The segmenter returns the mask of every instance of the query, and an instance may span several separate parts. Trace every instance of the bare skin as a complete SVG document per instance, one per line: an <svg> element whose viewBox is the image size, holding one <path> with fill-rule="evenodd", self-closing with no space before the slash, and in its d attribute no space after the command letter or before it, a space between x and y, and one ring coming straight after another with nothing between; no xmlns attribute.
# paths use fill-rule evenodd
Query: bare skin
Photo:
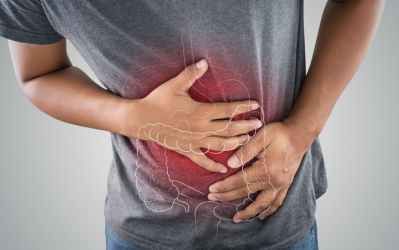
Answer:
<svg viewBox="0 0 399 250"><path fill-rule="evenodd" d="M244 209L234 215L232 220L238 223L259 214L258 218L262 220L276 211L282 204L301 162L303 156L314 140L321 132L338 99L358 69L368 50L375 35L383 11L385 0L365 0L333 1L329 0L325 7L310 68L299 96L290 114L284 121L267 124L246 144L238 149L228 162L231 167L240 167L255 157L258 159L254 164L231 176L210 186L208 198L212 200L229 201L248 196L251 192L259 192L256 200Z"/></svg>

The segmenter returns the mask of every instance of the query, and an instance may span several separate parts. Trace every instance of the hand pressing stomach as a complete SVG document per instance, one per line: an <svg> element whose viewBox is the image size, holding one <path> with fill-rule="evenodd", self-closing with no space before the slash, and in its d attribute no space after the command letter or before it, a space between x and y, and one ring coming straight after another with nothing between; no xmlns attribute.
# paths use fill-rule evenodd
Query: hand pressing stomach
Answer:
<svg viewBox="0 0 399 250"><path fill-rule="evenodd" d="M158 212L170 210L175 204L183 206L186 212L197 207L200 203L208 201L209 186L241 170L240 168L230 168L226 162L236 149L248 142L258 128L262 127L259 103L255 100L246 99L233 102L215 102L214 96L240 91L248 96L247 91L242 82L231 77L227 71L222 69L215 69L209 70L209 65L205 59L196 64L190 65L176 76L160 85L144 98L140 100L140 108L131 112L140 112L141 121L131 121L131 142L137 150L136 155L137 160L131 167L135 174L137 187L140 197L151 210ZM219 82L214 81L216 73L223 74L227 80ZM240 204L245 198L236 201ZM125 105L129 105L128 99Z"/></svg>

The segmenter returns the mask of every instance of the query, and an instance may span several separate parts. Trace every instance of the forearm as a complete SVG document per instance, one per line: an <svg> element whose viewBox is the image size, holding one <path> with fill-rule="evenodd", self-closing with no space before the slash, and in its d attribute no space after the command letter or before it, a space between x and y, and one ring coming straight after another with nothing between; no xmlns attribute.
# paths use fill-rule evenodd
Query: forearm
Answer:
<svg viewBox="0 0 399 250"><path fill-rule="evenodd" d="M81 126L113 132L129 136L129 123L126 110L134 105L135 100L126 100L103 89L94 82L82 71L75 67L71 66L64 69L49 73L33 79L21 84L24 93L33 104L42 111L56 119L69 123Z"/></svg>
<svg viewBox="0 0 399 250"><path fill-rule="evenodd" d="M378 26L384 6L384 1L378 0L353 0L346 2L338 2L328 1L323 14L312 60L309 70L299 96L291 112L286 120L290 121L297 125L307 134L313 139L320 134L338 99L356 72L365 56L370 46Z"/></svg>

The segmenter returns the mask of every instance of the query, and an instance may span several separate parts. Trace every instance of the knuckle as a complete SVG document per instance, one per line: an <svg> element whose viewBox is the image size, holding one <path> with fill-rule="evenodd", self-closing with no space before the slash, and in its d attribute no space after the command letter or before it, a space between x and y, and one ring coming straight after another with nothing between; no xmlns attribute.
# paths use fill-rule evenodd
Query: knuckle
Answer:
<svg viewBox="0 0 399 250"><path fill-rule="evenodd" d="M267 209L269 206L270 205L266 202L263 202L261 205L261 206L263 209Z"/></svg>
<svg viewBox="0 0 399 250"><path fill-rule="evenodd" d="M203 104L198 104L198 102L196 107L195 107L193 115L198 119L200 119L196 122L207 121L207 119L201 119L204 117L209 115L212 109L209 108L209 105Z"/></svg>
<svg viewBox="0 0 399 250"><path fill-rule="evenodd" d="M226 117L231 117L235 111L235 109L233 105L229 104L227 104L226 107Z"/></svg>
<svg viewBox="0 0 399 250"><path fill-rule="evenodd" d="M258 181L256 184L258 188L258 190L263 190L265 187L265 183L262 181Z"/></svg>
<svg viewBox="0 0 399 250"><path fill-rule="evenodd" d="M260 178L261 183L263 186L267 185L272 178L271 177L268 170L266 170L262 169L262 171L258 174L259 180Z"/></svg>
<svg viewBox="0 0 399 250"><path fill-rule="evenodd" d="M255 130L255 124L251 121L243 121L242 124L243 130L245 130L247 132Z"/></svg>
<svg viewBox="0 0 399 250"><path fill-rule="evenodd" d="M230 137L233 136L234 136L235 132L235 125L232 123L231 123L227 126L226 131L226 135Z"/></svg>
<svg viewBox="0 0 399 250"><path fill-rule="evenodd" d="M214 150L219 151L224 151L225 149L225 143L222 141L218 142L216 144L216 149Z"/></svg>
<svg viewBox="0 0 399 250"><path fill-rule="evenodd" d="M258 129L256 133L260 135L259 136L255 138L254 138L256 142L256 144L260 145L264 145L263 146L264 149L266 145L266 138L263 133L263 136L261 133L264 131L260 129Z"/></svg>
<svg viewBox="0 0 399 250"><path fill-rule="evenodd" d="M280 176L275 176L274 179L273 183L277 186L281 186L284 182L284 178L283 178Z"/></svg>
<svg viewBox="0 0 399 250"><path fill-rule="evenodd" d="M267 174L271 177L269 178L273 178L273 179L277 177L278 177L277 170L273 165L269 165L268 167L267 165Z"/></svg>
<svg viewBox="0 0 399 250"><path fill-rule="evenodd" d="M246 185L246 184L245 180L244 180L240 178L236 178L234 181L234 185L233 183L234 187L238 188L236 187L241 187L245 185Z"/></svg>
<svg viewBox="0 0 399 250"><path fill-rule="evenodd" d="M241 148L241 153L244 158L246 158L250 155L250 151L249 151L248 147L244 146L242 147Z"/></svg>
<svg viewBox="0 0 399 250"><path fill-rule="evenodd" d="M190 77L192 77L193 76L192 67L188 66L190 67L188 67L184 70L185 72L183 73L185 73Z"/></svg>
<svg viewBox="0 0 399 250"><path fill-rule="evenodd" d="M245 197L249 195L249 191L245 188L240 188L242 189L238 189L237 194L238 194L240 198Z"/></svg>
<svg viewBox="0 0 399 250"><path fill-rule="evenodd" d="M191 112L192 115L196 118L200 118L205 116L206 112L206 110L201 106L203 105L200 105L197 107L192 111Z"/></svg>
<svg viewBox="0 0 399 250"><path fill-rule="evenodd" d="M268 204L263 203L259 203L258 205L257 203L256 213L260 213L265 210L266 207L267 209L268 205Z"/></svg>
<svg viewBox="0 0 399 250"><path fill-rule="evenodd" d="M194 79L194 74L192 70L192 68L190 68L190 66L186 68L178 75L178 79L179 77L181 81L189 81L190 83L194 80L193 77Z"/></svg>

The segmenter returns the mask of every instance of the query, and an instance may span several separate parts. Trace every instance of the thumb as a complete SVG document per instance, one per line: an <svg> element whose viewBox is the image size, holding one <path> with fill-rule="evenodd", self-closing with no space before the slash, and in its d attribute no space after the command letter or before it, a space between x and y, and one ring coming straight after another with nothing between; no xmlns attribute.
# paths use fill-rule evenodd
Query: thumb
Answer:
<svg viewBox="0 0 399 250"><path fill-rule="evenodd" d="M175 78L176 83L180 89L184 91L185 92L187 92L190 87L192 86L195 81L204 75L208 68L208 63L206 59L202 59L196 63L188 66L177 76Z"/></svg>

